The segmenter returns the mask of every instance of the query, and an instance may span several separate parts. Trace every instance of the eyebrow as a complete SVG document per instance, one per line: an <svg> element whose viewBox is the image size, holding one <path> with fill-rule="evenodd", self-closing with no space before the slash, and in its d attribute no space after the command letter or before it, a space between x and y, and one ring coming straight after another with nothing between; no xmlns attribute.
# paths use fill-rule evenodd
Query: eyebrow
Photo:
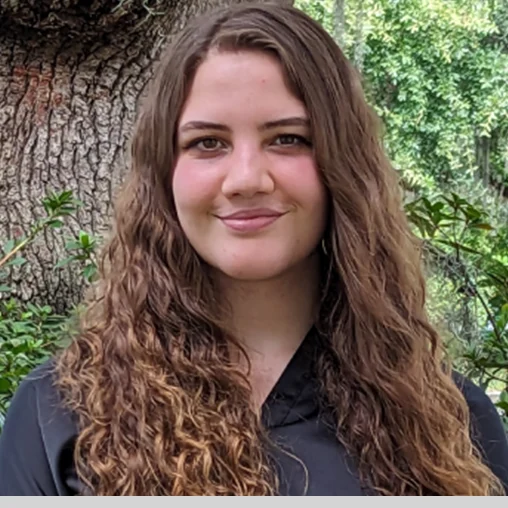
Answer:
<svg viewBox="0 0 508 508"><path fill-rule="evenodd" d="M308 118L295 116L297 117L289 117L267 122L266 122L260 126L259 130L263 131L279 127L291 127L298 126L308 128L311 126ZM226 125L212 122L200 121L191 121L184 124L179 130L182 133L193 130L213 130L226 132L230 132L232 130Z"/></svg>

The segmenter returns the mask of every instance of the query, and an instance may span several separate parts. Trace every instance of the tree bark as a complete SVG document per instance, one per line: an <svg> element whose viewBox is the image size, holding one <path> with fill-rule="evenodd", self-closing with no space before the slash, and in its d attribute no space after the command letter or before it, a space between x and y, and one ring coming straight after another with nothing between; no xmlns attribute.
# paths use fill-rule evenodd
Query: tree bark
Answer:
<svg viewBox="0 0 508 508"><path fill-rule="evenodd" d="M357 68L360 73L362 73L363 69L365 50L365 40L364 29L365 13L363 0L359 0L356 5L355 16L354 41L354 54L353 58L355 67Z"/></svg>
<svg viewBox="0 0 508 508"><path fill-rule="evenodd" d="M335 0L334 5L334 36L337 43L342 49L345 49L345 0Z"/></svg>
<svg viewBox="0 0 508 508"><path fill-rule="evenodd" d="M99 236L109 227L114 191L123 178L127 166L125 152L138 105L161 49L187 20L212 7L238 2L232 0L0 0L0 241L26 234L36 219L44 215L40 202L49 191L71 190L84 205L76 218L60 232L48 231L44 238L40 237L24 254L30 264L12 276L15 295L23 299L51 305L61 312L81 301L84 287L75 267L52 271L55 263L64 256L64 237L74 235L81 229Z"/></svg>

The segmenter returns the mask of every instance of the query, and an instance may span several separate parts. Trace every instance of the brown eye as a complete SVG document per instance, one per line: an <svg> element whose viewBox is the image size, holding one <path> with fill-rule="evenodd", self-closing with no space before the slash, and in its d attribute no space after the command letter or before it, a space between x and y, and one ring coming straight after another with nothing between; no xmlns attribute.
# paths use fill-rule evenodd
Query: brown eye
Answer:
<svg viewBox="0 0 508 508"><path fill-rule="evenodd" d="M304 145L308 146L310 144L309 141L302 137L302 136L290 134L285 134L277 137L274 144L281 146L293 146Z"/></svg>
<svg viewBox="0 0 508 508"><path fill-rule="evenodd" d="M218 139L213 137L201 137L188 142L183 147L184 150L197 150L203 152L213 152L218 150L224 147L224 143Z"/></svg>
<svg viewBox="0 0 508 508"><path fill-rule="evenodd" d="M206 138L199 140L196 142L196 146L207 151L211 151L219 148L220 147L220 143L217 139L213 138Z"/></svg>

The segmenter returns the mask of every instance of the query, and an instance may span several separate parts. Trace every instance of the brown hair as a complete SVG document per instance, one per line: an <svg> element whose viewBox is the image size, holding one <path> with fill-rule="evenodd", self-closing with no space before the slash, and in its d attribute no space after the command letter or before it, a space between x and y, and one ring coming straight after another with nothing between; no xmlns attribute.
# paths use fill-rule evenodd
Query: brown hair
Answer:
<svg viewBox="0 0 508 508"><path fill-rule="evenodd" d="M175 135L178 120L196 70L211 48L227 51L250 50L269 52L279 60L290 88L306 105L310 119L316 161L330 195L331 209L325 243L328 252L320 317L318 323L320 347L319 368L323 402L337 419L337 437L355 457L363 483L382 494L481 495L500 492L500 484L481 460L470 439L468 407L444 365L441 341L425 315L425 288L420 266L420 252L402 210L397 178L379 143L375 118L366 103L356 74L330 36L308 16L292 7L247 4L213 12L185 29L164 58L132 138L132 168L116 206L114 233L105 250L101 267L100 295L90 305L79 335L63 353L57 362L58 382L66 403L79 418L80 430L75 449L76 471L93 493L103 495L221 495L263 495L277 492L276 476L265 453L266 439L257 412L251 407L249 382L230 356L232 341L220 320L221 310L213 306L212 284L177 222L171 187L171 174L176 160Z"/></svg>

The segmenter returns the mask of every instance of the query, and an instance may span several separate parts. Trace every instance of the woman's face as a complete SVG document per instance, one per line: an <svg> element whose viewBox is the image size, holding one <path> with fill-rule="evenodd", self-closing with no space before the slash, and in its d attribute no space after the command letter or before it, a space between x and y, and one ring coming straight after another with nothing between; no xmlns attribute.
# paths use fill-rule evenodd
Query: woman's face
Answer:
<svg viewBox="0 0 508 508"><path fill-rule="evenodd" d="M193 247L205 262L231 278L245 280L267 280L302 266L316 249L324 233L326 218L326 190L320 179L313 156L306 108L286 87L280 65L274 58L263 52L211 52L198 69L178 126L178 155L172 183L178 218L185 234Z"/></svg>

